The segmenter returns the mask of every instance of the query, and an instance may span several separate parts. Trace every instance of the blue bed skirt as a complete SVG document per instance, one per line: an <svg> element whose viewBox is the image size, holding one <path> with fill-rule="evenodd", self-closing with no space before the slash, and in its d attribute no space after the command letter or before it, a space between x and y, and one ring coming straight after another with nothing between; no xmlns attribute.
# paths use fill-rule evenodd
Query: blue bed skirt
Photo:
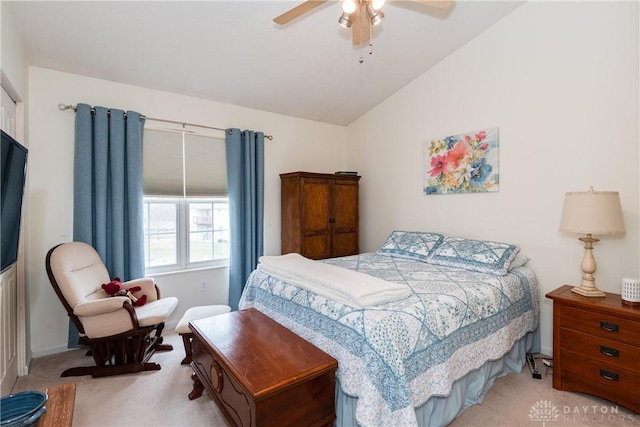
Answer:
<svg viewBox="0 0 640 427"><path fill-rule="evenodd" d="M501 359L489 362L455 382L449 395L445 397L433 397L416 410L418 425L422 427L427 427L445 426L451 422L467 408L476 404L480 404L492 386L496 378L512 373L520 373L525 364L527 352L538 352L540 348L539 329L534 332L528 334L514 344L511 350ZM338 382L336 389L336 418L335 425L339 427L358 427L355 416L357 398L344 394Z"/></svg>

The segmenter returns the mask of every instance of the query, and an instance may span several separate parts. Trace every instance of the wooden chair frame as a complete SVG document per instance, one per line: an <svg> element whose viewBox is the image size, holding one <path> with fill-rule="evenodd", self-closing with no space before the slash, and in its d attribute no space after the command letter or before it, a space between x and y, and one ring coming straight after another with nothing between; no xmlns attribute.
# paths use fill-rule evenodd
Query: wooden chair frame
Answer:
<svg viewBox="0 0 640 427"><path fill-rule="evenodd" d="M51 255L60 244L47 251L46 260L46 271L53 288L67 312L68 316L81 334L78 343L89 348L87 355L92 355L96 366L86 366L70 368L61 373L61 377L85 375L100 377L132 373L151 370L161 370L160 364L148 361L155 351L168 351L173 350L173 346L169 344L163 344L162 332L164 328L164 322L144 327L140 326L134 308L130 302L123 302L123 308L129 313L134 329L115 335L92 339L86 336L84 328L78 317L74 314L73 309L66 300L51 269L50 262ZM159 300L160 291L156 284L155 289Z"/></svg>

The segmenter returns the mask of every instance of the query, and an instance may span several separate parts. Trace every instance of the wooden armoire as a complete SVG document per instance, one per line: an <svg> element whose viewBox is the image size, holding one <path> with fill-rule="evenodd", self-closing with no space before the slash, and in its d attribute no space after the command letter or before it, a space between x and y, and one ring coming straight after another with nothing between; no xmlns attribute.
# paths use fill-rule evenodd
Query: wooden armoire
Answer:
<svg viewBox="0 0 640 427"><path fill-rule="evenodd" d="M319 259L351 255L359 253L359 233L358 188L360 176L341 174L327 174L307 172L280 173L281 183L281 254L296 252L308 258Z"/></svg>

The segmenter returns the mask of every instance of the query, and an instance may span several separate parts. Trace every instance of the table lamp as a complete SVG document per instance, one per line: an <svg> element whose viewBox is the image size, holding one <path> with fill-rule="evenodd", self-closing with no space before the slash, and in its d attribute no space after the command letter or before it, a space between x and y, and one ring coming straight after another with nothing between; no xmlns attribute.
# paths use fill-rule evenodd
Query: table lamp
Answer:
<svg viewBox="0 0 640 427"><path fill-rule="evenodd" d="M625 231L620 201L618 192L606 191L595 191L592 186L587 192L566 192L560 227L561 232L587 235L578 239L585 244L585 253L581 264L581 268L583 273L581 286L573 287L572 291L587 297L604 297L605 293L596 287L594 274L596 270L596 263L592 252L593 244L600 240L591 235L624 235Z"/></svg>

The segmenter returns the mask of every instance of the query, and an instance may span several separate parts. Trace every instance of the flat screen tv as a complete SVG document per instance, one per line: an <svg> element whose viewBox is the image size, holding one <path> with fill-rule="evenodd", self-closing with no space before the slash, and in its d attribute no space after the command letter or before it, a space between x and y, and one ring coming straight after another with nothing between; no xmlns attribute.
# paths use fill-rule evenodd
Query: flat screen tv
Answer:
<svg viewBox="0 0 640 427"><path fill-rule="evenodd" d="M25 181L26 177L27 149L5 132L1 131L0 181L0 249L1 269L2 273L17 261L20 225Z"/></svg>

